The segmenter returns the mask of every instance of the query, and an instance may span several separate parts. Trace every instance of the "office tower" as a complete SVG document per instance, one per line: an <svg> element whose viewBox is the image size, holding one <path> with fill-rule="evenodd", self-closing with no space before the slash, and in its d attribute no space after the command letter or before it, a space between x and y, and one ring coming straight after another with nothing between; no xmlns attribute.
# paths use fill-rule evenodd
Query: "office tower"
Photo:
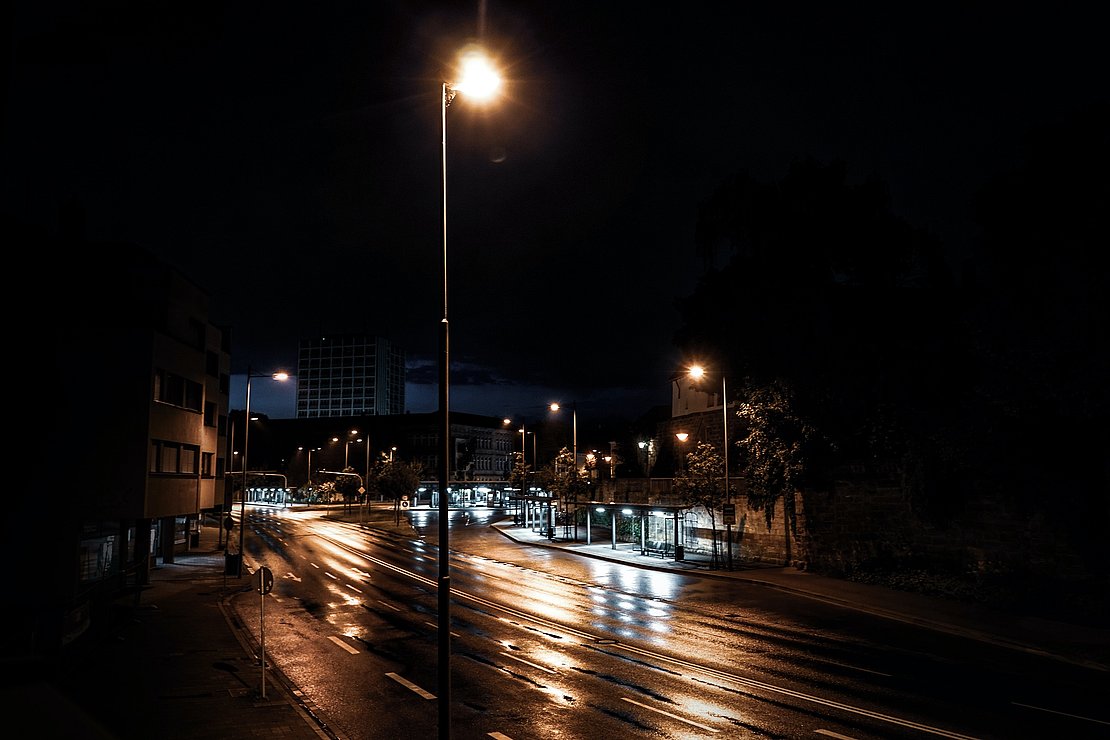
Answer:
<svg viewBox="0 0 1110 740"><path fill-rule="evenodd" d="M300 342L298 364L296 418L404 414L405 392L405 352L383 338L357 334L341 334L305 339Z"/></svg>

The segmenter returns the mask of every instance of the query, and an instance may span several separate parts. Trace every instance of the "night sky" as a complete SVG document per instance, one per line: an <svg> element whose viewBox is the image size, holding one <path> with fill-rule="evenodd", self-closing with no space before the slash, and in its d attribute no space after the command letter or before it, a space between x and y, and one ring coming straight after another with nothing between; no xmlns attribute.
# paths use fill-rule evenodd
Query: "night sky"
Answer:
<svg viewBox="0 0 1110 740"><path fill-rule="evenodd" d="M955 273L976 245L969 201L987 180L1020 164L1028 133L1105 99L1105 29L1093 12L1066 5L942 4L406 2L246 3L17 2L13 10L4 136L4 186L8 220L57 232L66 212L80 211L89 239L134 242L165 258L213 294L213 320L233 327L234 370L294 367L301 337L348 331L375 333L406 349L409 360L409 411L434 411L442 261L440 86L458 49L479 36L503 63L506 93L496 106L480 109L460 95L448 111L448 227L453 409L478 413L535 416L549 400L576 401L580 413L639 413L669 401L669 378L682 361L671 341L679 321L674 301L692 291L702 268L694 247L698 204L740 170L772 183L801 157L844 161L851 178L877 177L888 186L894 212L941 238ZM275 416L293 416L290 388L276 401L264 382L252 387L252 407Z"/></svg>

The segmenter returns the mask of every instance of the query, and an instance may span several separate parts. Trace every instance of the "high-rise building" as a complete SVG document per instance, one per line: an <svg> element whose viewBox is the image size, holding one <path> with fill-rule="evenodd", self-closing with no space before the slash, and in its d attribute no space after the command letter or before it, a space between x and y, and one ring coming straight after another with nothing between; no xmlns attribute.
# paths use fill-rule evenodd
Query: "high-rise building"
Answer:
<svg viewBox="0 0 1110 740"><path fill-rule="evenodd" d="M383 338L357 334L342 334L305 339L300 342L298 359L296 417L303 418L346 416L403 414L405 402L405 352Z"/></svg>

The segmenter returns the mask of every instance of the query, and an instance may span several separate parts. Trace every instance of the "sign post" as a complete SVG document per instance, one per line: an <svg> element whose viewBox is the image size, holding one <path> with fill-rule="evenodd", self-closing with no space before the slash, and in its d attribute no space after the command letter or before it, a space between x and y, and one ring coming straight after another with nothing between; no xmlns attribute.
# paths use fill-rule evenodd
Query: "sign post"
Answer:
<svg viewBox="0 0 1110 740"><path fill-rule="evenodd" d="M266 679L265 675L266 665L264 634L264 605L265 595L272 591L274 580L272 571L267 566L262 566L254 573L254 588L260 595L260 652L261 674L261 698L266 699Z"/></svg>

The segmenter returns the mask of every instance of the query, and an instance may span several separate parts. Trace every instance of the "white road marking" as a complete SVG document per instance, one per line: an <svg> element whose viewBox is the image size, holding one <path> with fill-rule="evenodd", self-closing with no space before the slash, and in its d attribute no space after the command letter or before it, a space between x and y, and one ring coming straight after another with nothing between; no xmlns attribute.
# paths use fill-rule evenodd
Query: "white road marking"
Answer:
<svg viewBox="0 0 1110 740"><path fill-rule="evenodd" d="M333 636L329 636L329 640L333 641L333 642L341 647L345 650L352 654L358 654L359 651L349 645L344 641L337 637Z"/></svg>
<svg viewBox="0 0 1110 740"><path fill-rule="evenodd" d="M438 624L426 621L424 621L424 625L425 624L435 630L438 630ZM453 637L459 637L459 633L450 632L449 634Z"/></svg>
<svg viewBox="0 0 1110 740"><path fill-rule="evenodd" d="M487 734L490 737L495 739L493 740L512 740L510 737L499 732L492 732Z"/></svg>
<svg viewBox="0 0 1110 740"><path fill-rule="evenodd" d="M704 725L671 713L647 705L622 696L622 700L640 707L672 718L710 732L716 733L720 732L720 730Z"/></svg>
<svg viewBox="0 0 1110 740"><path fill-rule="evenodd" d="M382 600L378 600L378 603L382 605L400 613L401 609L394 605L390 603L386 602Z"/></svg>
<svg viewBox="0 0 1110 740"><path fill-rule="evenodd" d="M288 572L284 577L286 579L290 579L300 583L303 580L292 573L292 572Z"/></svg>
<svg viewBox="0 0 1110 740"><path fill-rule="evenodd" d="M404 678L395 673L390 672L385 674L385 675L413 691L425 699L436 699L435 695L428 692Z"/></svg>
<svg viewBox="0 0 1110 740"><path fill-rule="evenodd" d="M502 652L501 655L503 656L520 662L548 673L554 674L556 671L546 667L531 662L506 652Z"/></svg>
<svg viewBox="0 0 1110 740"><path fill-rule="evenodd" d="M1108 722L1089 717L1059 711L1033 705L1030 705L1017 702L1011 702L1016 706L1027 708L1077 719L1093 722L1104 725L1110 725L1110 722Z"/></svg>
<svg viewBox="0 0 1110 740"><path fill-rule="evenodd" d="M843 735L829 730L821 729L815 730L815 734L823 735L834 738L838 740L856 740L850 736Z"/></svg>
<svg viewBox="0 0 1110 740"><path fill-rule="evenodd" d="M347 588L361 594L363 591L348 583L349 584L345 584Z"/></svg>

